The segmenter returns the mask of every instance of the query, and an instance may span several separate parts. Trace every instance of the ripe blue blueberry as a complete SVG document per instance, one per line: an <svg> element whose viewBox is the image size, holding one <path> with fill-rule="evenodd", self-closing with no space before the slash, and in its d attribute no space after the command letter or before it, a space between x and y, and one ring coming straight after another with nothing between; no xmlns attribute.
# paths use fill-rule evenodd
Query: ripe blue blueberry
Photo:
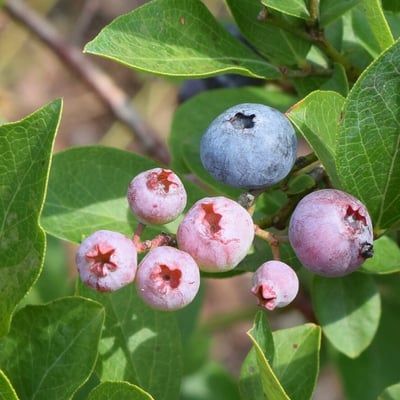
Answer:
<svg viewBox="0 0 400 400"><path fill-rule="evenodd" d="M297 149L297 140L294 128L286 116L274 108L260 104L245 103L231 107L217 117L210 125L202 138L200 146L200 158L205 169L218 181L230 186L245 189L257 189L272 186L287 176L295 162Z"/></svg>

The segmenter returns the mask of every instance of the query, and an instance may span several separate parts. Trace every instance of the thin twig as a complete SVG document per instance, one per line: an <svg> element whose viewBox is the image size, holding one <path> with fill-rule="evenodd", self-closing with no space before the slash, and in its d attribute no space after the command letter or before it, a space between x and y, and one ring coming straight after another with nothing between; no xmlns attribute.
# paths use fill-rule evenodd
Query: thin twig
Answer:
<svg viewBox="0 0 400 400"><path fill-rule="evenodd" d="M316 30L308 32L293 25L273 14L267 13L265 17L263 17L262 21L277 27L298 37L313 44L317 47L332 60L343 65L346 71L350 81L355 81L360 73L339 51L326 40L323 30Z"/></svg>
<svg viewBox="0 0 400 400"><path fill-rule="evenodd" d="M170 159L167 148L145 123L136 111L131 104L130 98L114 83L112 79L89 60L81 51L64 40L54 27L20 0L13 0L5 3L3 9L14 19L26 27L48 46L54 53L94 91L101 100L111 111L114 117L126 125L133 133L142 151L146 154L152 157L161 163L168 164Z"/></svg>

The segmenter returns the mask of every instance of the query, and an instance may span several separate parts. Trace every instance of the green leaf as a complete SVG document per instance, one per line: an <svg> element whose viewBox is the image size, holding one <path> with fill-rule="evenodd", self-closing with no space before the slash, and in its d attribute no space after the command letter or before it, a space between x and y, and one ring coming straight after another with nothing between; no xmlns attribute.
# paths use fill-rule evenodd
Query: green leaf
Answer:
<svg viewBox="0 0 400 400"><path fill-rule="evenodd" d="M378 397L378 400L398 400L400 397L400 383L396 384L386 388Z"/></svg>
<svg viewBox="0 0 400 400"><path fill-rule="evenodd" d="M309 323L295 327L284 329L273 332L273 337L275 349L274 358L272 364L273 369L285 390L291 400L300 400L311 399L316 384L319 371L319 356L321 336L321 330L319 326Z"/></svg>
<svg viewBox="0 0 400 400"><path fill-rule="evenodd" d="M347 276L339 278L327 278L315 276L312 288L312 299L314 308L318 321L321 325L324 334L336 349L349 357L354 358L358 356L369 346L375 335L379 325L381 309L380 297L375 284L371 277L364 274L354 273Z"/></svg>
<svg viewBox="0 0 400 400"><path fill-rule="evenodd" d="M376 274L388 274L400 271L400 250L396 242L387 236L383 236L378 239L374 241L374 256L371 258L366 260L362 266L361 270L365 272Z"/></svg>
<svg viewBox="0 0 400 400"><path fill-rule="evenodd" d="M398 189L400 185L400 103L398 95L400 89L400 76L398 68L400 61L400 42L398 41L367 68L356 83L350 93L345 102L338 131L336 153L336 163L343 189L358 197L367 206L377 232L382 229L389 228L400 221L400 193Z"/></svg>
<svg viewBox="0 0 400 400"><path fill-rule="evenodd" d="M319 370L319 355L321 335L321 331L319 327L313 324L306 324L292 328L284 329L271 333L265 314L261 312L257 314L254 326L248 333L253 342L253 348L249 353L242 367L239 383L242 397L249 400L258 399L262 390L265 397L271 400L285 399L298 400L310 399L314 390Z"/></svg>
<svg viewBox="0 0 400 400"><path fill-rule="evenodd" d="M383 0L382 3L383 8L386 10L392 11L392 12L396 13L400 12L400 3L397 1L399 0Z"/></svg>
<svg viewBox="0 0 400 400"><path fill-rule="evenodd" d="M274 356L275 348L273 338L273 333L271 330L267 317L267 313L263 310L264 311L258 311L255 317L254 323L252 327L248 333L251 339L257 343L256 347L261 350L268 362L270 363L274 360Z"/></svg>
<svg viewBox="0 0 400 400"><path fill-rule="evenodd" d="M135 285L130 285L112 293L105 294L94 291L80 284L79 293L103 304L106 309L106 316L105 327L99 347L99 358L96 371L101 381L108 381L123 380L139 386L148 392L158 400L172 400L178 398L182 372L182 345L175 314L155 310L144 304L136 292Z"/></svg>
<svg viewBox="0 0 400 400"><path fill-rule="evenodd" d="M93 389L88 396L87 400L155 400L152 396L140 388L127 382L117 382L109 381L102 383Z"/></svg>
<svg viewBox="0 0 400 400"><path fill-rule="evenodd" d="M56 100L21 121L0 126L0 152L2 156L0 162L0 261L0 336L4 335L9 329L12 314L16 306L29 290L40 274L43 262L45 249L45 235L39 224L39 219L45 196L49 168L54 139L60 119L62 104L60 100Z"/></svg>
<svg viewBox="0 0 400 400"><path fill-rule="evenodd" d="M240 400L240 398L236 383L223 367L215 362L212 361L207 363L194 373L184 377L184 378L179 399L182 400L218 400L223 399L236 400Z"/></svg>
<svg viewBox="0 0 400 400"><path fill-rule="evenodd" d="M94 367L97 355L97 350L104 319L104 310L99 304L84 298L73 297L61 299L45 305L25 307L15 314L9 334L2 339L2 345L0 349L1 366L12 382L20 398L27 399L70 399L73 394L88 378Z"/></svg>
<svg viewBox="0 0 400 400"><path fill-rule="evenodd" d="M258 103L265 104L278 109L284 112L297 100L293 97L283 93L263 88L247 87L238 89L220 89L208 91L200 94L183 103L175 112L169 137L169 147L172 153L172 167L176 172L183 173L194 172L198 178L218 193L223 193L231 197L237 197L240 191L218 183L206 172L201 163L199 152L200 141L202 136L213 119L228 108L234 105L242 103Z"/></svg>
<svg viewBox="0 0 400 400"><path fill-rule="evenodd" d="M349 10L358 4L362 0L324 0L320 2L320 20L321 26L325 26L342 16L345 12Z"/></svg>
<svg viewBox="0 0 400 400"><path fill-rule="evenodd" d="M276 65L297 66L304 66L305 60L311 46L310 42L305 40L298 35L288 32L259 18L260 11L262 11L262 6L258 0L227 0L226 2L240 30L245 38L265 57ZM287 21L292 26L299 26L299 30L303 28L302 22L292 18ZM275 18L282 18L286 21L288 17L279 15Z"/></svg>
<svg viewBox="0 0 400 400"><path fill-rule="evenodd" d="M258 367L257 355L255 346L253 346L248 353L243 362L241 367L239 381L239 389L242 399L249 400L256 400L260 399L260 394L263 393L263 387L261 382L259 366ZM283 399L287 399L283 393Z"/></svg>
<svg viewBox="0 0 400 400"><path fill-rule="evenodd" d="M126 197L128 185L135 175L145 170L159 166L155 163L145 158L129 152L113 148L92 146L72 148L55 155L49 181L48 193L41 221L42 225L49 234L78 244L86 236L99 229L108 229L117 231L131 236L138 223L130 211ZM203 196L203 191L193 184L182 178L188 193L188 206ZM175 227L175 223L154 228L150 227L145 230L145 234L151 235L158 234L161 230L168 231Z"/></svg>
<svg viewBox="0 0 400 400"><path fill-rule="evenodd" d="M363 2L356 7L354 7L351 13L351 23L355 36L357 40L370 55L375 58L380 54L382 50L379 43L375 37L370 25L368 21Z"/></svg>
<svg viewBox="0 0 400 400"><path fill-rule="evenodd" d="M345 97L347 96L349 89L349 85L345 69L342 64L334 63L333 68L333 72L332 76L321 84L320 89L326 91L334 91L340 94Z"/></svg>
<svg viewBox="0 0 400 400"><path fill-rule="evenodd" d="M1 400L18 400L17 394L16 394L14 389L11 384L11 383L3 371L0 370L0 396Z"/></svg>
<svg viewBox="0 0 400 400"><path fill-rule="evenodd" d="M310 94L291 108L287 114L289 118L301 133L326 169L335 187L339 187L339 180L335 163L336 133L337 125L340 117L340 113L345 100L342 96L335 92L316 91Z"/></svg>
<svg viewBox="0 0 400 400"><path fill-rule="evenodd" d="M286 192L287 195L294 195L304 193L308 190L311 190L315 185L315 180L309 175L298 175L289 181L288 185L288 189Z"/></svg>
<svg viewBox="0 0 400 400"><path fill-rule="evenodd" d="M394 41L390 28L386 19L383 12L381 2L380 0L363 0L362 2L369 25L372 31L374 36L380 47L381 51L383 51L389 47L393 45Z"/></svg>
<svg viewBox="0 0 400 400"><path fill-rule="evenodd" d="M125 15L119 17L101 31L97 37L86 45L85 51L115 60L129 67L154 74L185 77L203 77L227 72L259 77L274 79L280 76L278 69L267 62L229 33L215 19L200 0L154 0Z"/></svg>
<svg viewBox="0 0 400 400"><path fill-rule="evenodd" d="M251 388L255 385L252 381L258 378L261 382L262 391L267 398L271 400L290 400L284 389L279 381L272 368L270 362L275 355L271 352L274 348L273 341L266 314L265 312L259 312L256 316L254 324L248 334L253 343L253 347L257 364L247 363L247 370L242 371L240 381L241 379L241 392L246 395L246 387L243 383L248 379ZM247 399L249 397L243 397Z"/></svg>
<svg viewBox="0 0 400 400"><path fill-rule="evenodd" d="M336 364L339 368L341 377L345 390L345 394L344 398L349 399L375 400L387 386L395 384L399 382L400 361L400 348L398 344L398 337L400 305L400 281L398 273L393 275L381 277L379 280L382 288L382 314L378 330L370 346L358 357L354 359L350 359L340 354Z"/></svg>
<svg viewBox="0 0 400 400"><path fill-rule="evenodd" d="M306 4L304 0L293 0L289 2L283 2L279 0L262 0L261 3L267 7L275 10L285 14L300 18L306 20L312 20Z"/></svg>

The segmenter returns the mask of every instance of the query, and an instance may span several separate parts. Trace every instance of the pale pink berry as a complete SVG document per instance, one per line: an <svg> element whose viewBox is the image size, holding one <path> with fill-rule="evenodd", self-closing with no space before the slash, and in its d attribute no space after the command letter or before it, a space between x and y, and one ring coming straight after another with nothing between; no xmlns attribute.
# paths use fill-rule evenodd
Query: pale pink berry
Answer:
<svg viewBox="0 0 400 400"><path fill-rule="evenodd" d="M357 199L351 195L342 191L334 189L323 189L309 194L300 201L292 215L289 226L289 241L298 258L307 269L324 276L341 276L349 274L355 270L369 257L373 256L373 231L371 219L365 206Z"/></svg>
<svg viewBox="0 0 400 400"><path fill-rule="evenodd" d="M137 252L132 240L120 233L106 230L100 230L95 232L84 240L77 249L76 256L76 263L81 280L88 286L100 292L108 292L117 290L130 283L134 280L137 268Z"/></svg>
<svg viewBox="0 0 400 400"><path fill-rule="evenodd" d="M180 224L177 231L177 242L180 249L189 253L195 260L202 271L214 272L218 272L230 270L237 266L242 259L247 255L253 241L254 235L254 225L250 214L241 206L236 202L228 198L220 196L216 197L204 198L195 203L186 214Z"/></svg>
<svg viewBox="0 0 400 400"><path fill-rule="evenodd" d="M255 272L253 276L253 284L251 292L257 297L259 305L269 310L286 306L294 300L299 290L299 281L297 275L293 269L281 261L272 260L262 264Z"/></svg>
<svg viewBox="0 0 400 400"><path fill-rule="evenodd" d="M182 308L190 303L194 298L198 292L200 284L200 273L197 265L190 255L178 249L168 246L161 246L153 249L146 255L140 263L135 281L138 293L146 304L154 308L161 310L176 310Z"/></svg>
<svg viewBox="0 0 400 400"><path fill-rule="evenodd" d="M139 174L130 182L127 195L129 205L133 213L138 220L145 224L164 224L172 221L180 215L186 206L187 196L184 186L178 176L172 171L168 169L159 168L155 168L143 172Z"/></svg>

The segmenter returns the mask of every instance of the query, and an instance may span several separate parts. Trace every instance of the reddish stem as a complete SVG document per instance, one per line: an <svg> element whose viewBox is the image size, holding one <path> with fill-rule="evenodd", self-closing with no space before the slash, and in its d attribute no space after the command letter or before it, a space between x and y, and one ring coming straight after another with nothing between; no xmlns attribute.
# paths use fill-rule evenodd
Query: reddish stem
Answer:
<svg viewBox="0 0 400 400"><path fill-rule="evenodd" d="M174 235L162 232L162 233L158 235L154 238L150 240L145 240L141 242L140 237L146 225L142 223L138 223L137 227L132 238L132 240L136 248L138 253L144 252L160 246L171 246L176 247L176 240Z"/></svg>

